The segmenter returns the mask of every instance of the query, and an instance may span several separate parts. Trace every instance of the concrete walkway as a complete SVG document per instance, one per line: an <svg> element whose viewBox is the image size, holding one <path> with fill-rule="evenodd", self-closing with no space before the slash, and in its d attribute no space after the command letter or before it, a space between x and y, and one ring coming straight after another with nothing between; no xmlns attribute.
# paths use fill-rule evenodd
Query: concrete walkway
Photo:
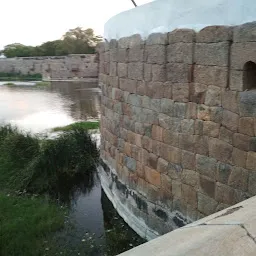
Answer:
<svg viewBox="0 0 256 256"><path fill-rule="evenodd" d="M124 253L120 254L120 256L185 256L246 256L256 256L256 196L231 207L195 222L184 227L176 230L142 245Z"/></svg>

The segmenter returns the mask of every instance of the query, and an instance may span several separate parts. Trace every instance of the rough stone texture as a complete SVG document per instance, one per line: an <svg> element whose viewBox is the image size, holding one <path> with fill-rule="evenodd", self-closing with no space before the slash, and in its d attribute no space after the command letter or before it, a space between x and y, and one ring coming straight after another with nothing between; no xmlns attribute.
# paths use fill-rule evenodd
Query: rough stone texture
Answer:
<svg viewBox="0 0 256 256"><path fill-rule="evenodd" d="M111 169L105 172L110 172L111 188L114 183L122 182L114 192L116 196L122 190L122 204L146 222L142 222L161 234L236 203L256 194L256 93L255 89L244 90L243 77L247 74L243 70L245 62L256 60L254 43L249 40L232 42L233 27L211 26L200 31L197 35L191 30L176 30L167 34L153 34L144 42L137 36L113 42L106 49L99 48L100 72L99 77L102 90L101 112L101 157ZM242 30L236 36L240 33L249 38L255 37ZM114 179L115 171L118 178ZM254 31L250 24L250 31Z"/></svg>

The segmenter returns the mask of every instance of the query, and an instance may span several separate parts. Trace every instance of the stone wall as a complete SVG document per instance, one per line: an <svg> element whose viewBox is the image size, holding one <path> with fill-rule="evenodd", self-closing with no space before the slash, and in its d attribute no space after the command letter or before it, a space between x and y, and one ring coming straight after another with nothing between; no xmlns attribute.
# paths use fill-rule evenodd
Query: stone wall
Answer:
<svg viewBox="0 0 256 256"><path fill-rule="evenodd" d="M63 56L45 57L11 58L4 59L0 59L0 72L14 72L24 74L34 74L38 73L42 74L44 79L63 80L67 79L82 78L98 78L98 63L97 56L93 54L72 54L74 55Z"/></svg>
<svg viewBox="0 0 256 256"><path fill-rule="evenodd" d="M205 28L197 33L188 29L178 29L166 34L151 34L145 42L137 35L99 45L100 70L99 81L102 90L101 115L101 132L102 136L101 147L102 167L99 168L103 187L121 215L138 233L149 239L196 220L244 200L256 194L256 69L253 62L256 62L256 22L235 27L213 26Z"/></svg>

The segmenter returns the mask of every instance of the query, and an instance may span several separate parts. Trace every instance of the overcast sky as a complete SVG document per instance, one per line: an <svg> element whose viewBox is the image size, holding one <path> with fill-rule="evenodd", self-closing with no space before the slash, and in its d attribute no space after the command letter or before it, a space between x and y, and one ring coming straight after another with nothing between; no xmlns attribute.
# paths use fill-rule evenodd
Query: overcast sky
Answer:
<svg viewBox="0 0 256 256"><path fill-rule="evenodd" d="M133 8L132 0L0 0L0 51L6 44L17 43L21 43L27 45L37 45L50 40L58 39L67 31L72 28L79 26L86 28L92 27L98 34L103 34L104 24L111 17L123 11ZM141 5L152 1L154 0L135 0L138 5Z"/></svg>

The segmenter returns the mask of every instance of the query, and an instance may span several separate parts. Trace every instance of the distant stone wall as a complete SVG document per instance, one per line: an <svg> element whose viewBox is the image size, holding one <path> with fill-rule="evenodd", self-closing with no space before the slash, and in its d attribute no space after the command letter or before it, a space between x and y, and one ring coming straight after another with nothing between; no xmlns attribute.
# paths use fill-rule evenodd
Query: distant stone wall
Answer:
<svg viewBox="0 0 256 256"><path fill-rule="evenodd" d="M44 57L13 58L0 59L0 72L15 72L23 74L34 74L38 73L42 74L44 79L62 80L78 78L98 78L98 63L97 56L93 54L75 54L73 55L64 56Z"/></svg>
<svg viewBox="0 0 256 256"><path fill-rule="evenodd" d="M119 212L130 225L141 235L149 239L196 220L244 200L256 194L256 63L256 22L234 27L215 26L207 27L197 33L188 29L178 29L166 34L151 34L145 42L137 35L103 44L98 47L100 62L99 82L102 89L101 115L101 151L102 165L99 169L103 187Z"/></svg>

